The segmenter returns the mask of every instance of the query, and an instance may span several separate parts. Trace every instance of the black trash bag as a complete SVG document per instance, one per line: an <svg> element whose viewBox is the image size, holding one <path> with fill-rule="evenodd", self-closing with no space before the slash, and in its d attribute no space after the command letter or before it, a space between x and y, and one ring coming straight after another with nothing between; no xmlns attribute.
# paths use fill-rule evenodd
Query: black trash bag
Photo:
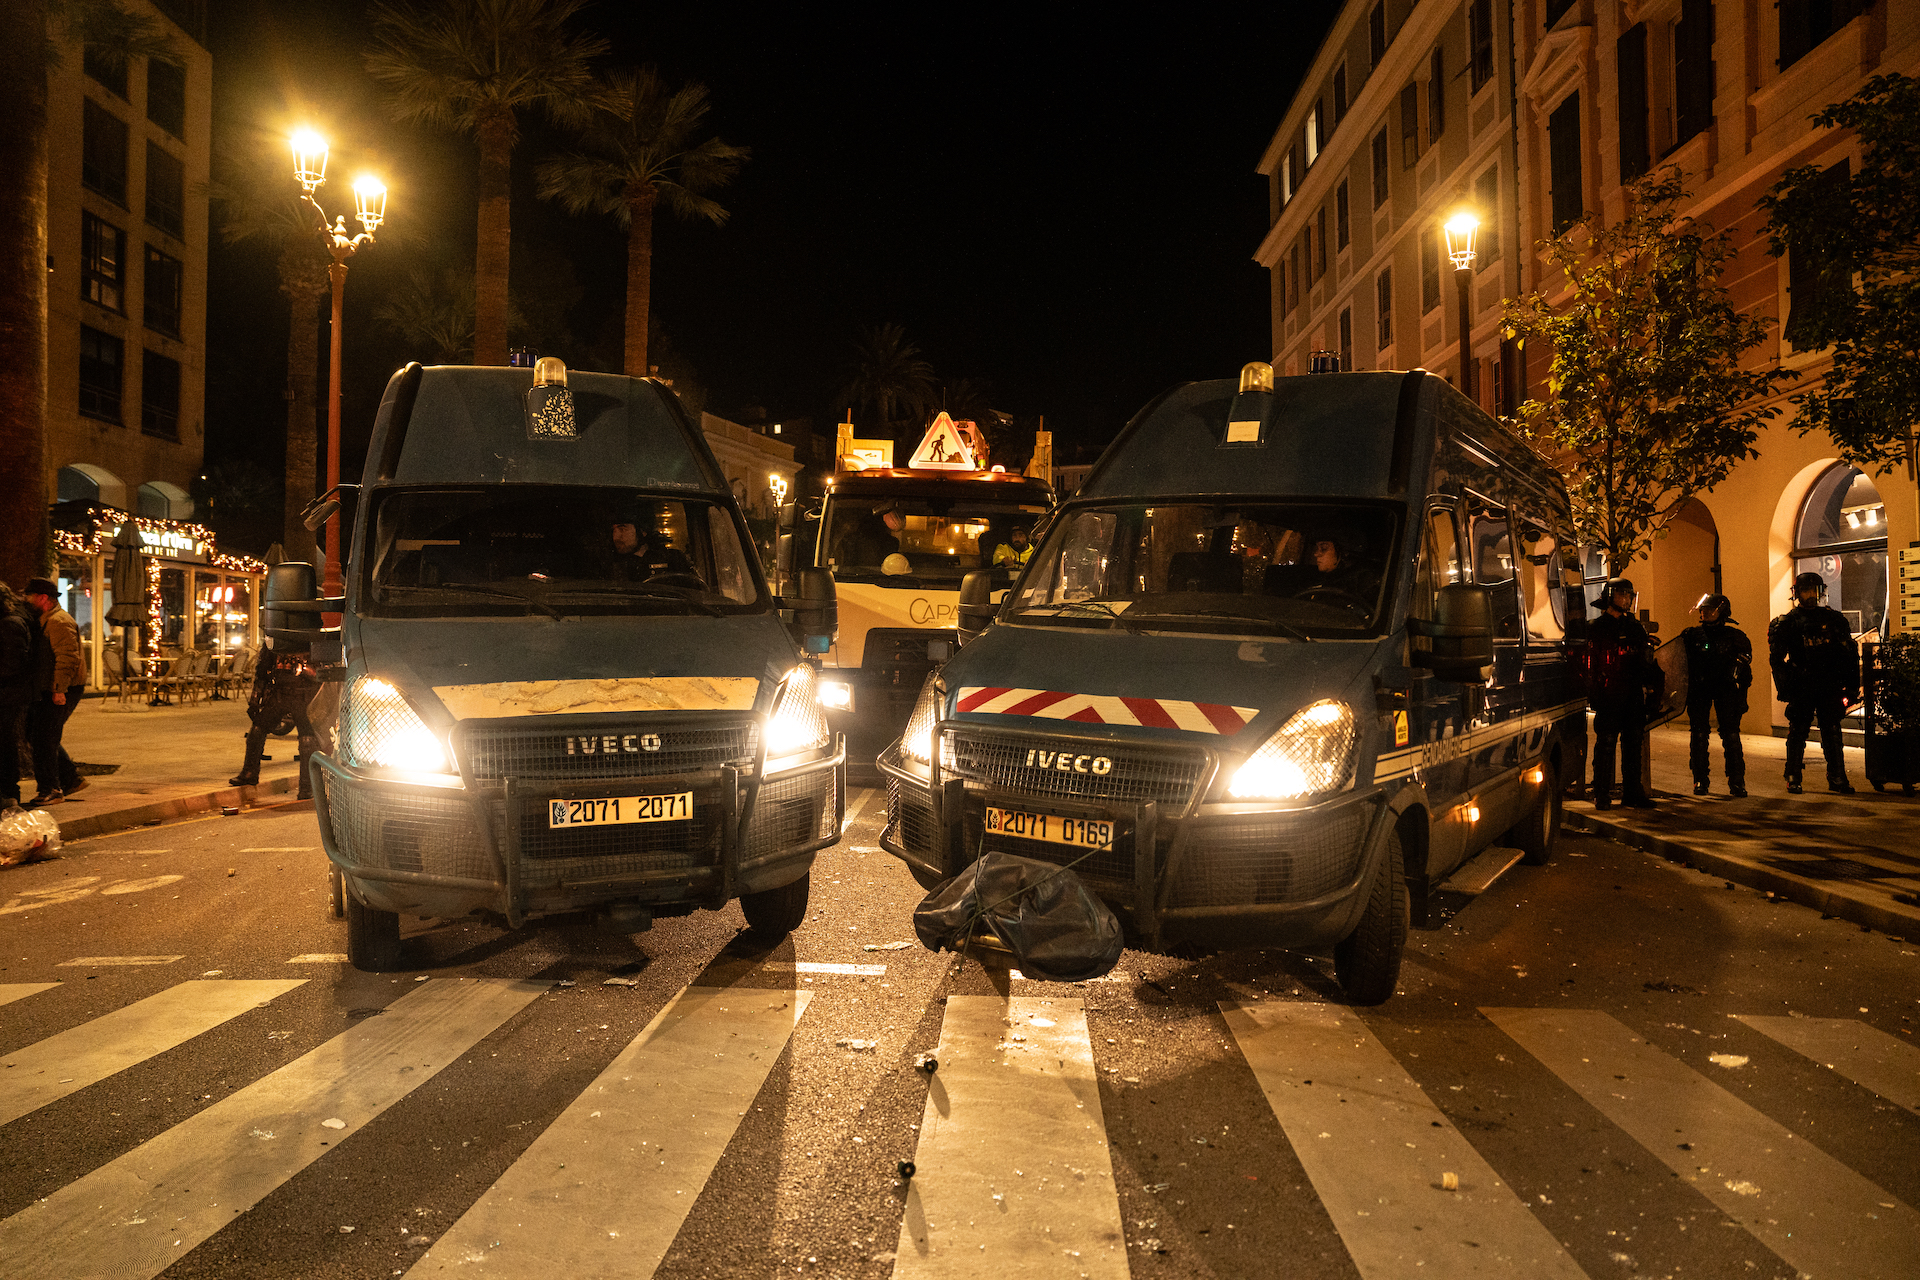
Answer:
<svg viewBox="0 0 1920 1280"><path fill-rule="evenodd" d="M913 916L917 935L928 950L962 950L977 924L983 924L1013 951L1024 975L1051 981L1080 982L1104 976L1117 963L1125 943L1115 915L1068 869L1003 853L987 853L923 900Z"/></svg>

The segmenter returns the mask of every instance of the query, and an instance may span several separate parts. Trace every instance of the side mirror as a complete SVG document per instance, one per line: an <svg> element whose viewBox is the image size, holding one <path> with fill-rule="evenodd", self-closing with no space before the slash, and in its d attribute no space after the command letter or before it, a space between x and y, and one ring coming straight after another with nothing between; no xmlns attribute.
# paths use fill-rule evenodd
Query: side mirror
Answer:
<svg viewBox="0 0 1920 1280"><path fill-rule="evenodd" d="M990 603L992 584L992 571L973 571L963 576L957 610L957 640L963 645L978 637L990 625L997 608Z"/></svg>
<svg viewBox="0 0 1920 1280"><path fill-rule="evenodd" d="M825 654L837 639L838 615L835 585L830 570L806 566L795 574L797 593L779 598L779 606L794 613L790 625L807 654Z"/></svg>
<svg viewBox="0 0 1920 1280"><path fill-rule="evenodd" d="M1417 633L1430 640L1422 656L1423 663L1441 679L1459 682L1474 682L1480 680L1482 670L1494 662L1492 588L1477 585L1457 584L1441 588L1437 596L1435 620L1417 625Z"/></svg>
<svg viewBox="0 0 1920 1280"><path fill-rule="evenodd" d="M301 517L304 527L311 531L316 531L332 516L357 499L360 486L356 484L342 483L327 491L305 507ZM351 522L352 514L350 508L343 516L343 522Z"/></svg>

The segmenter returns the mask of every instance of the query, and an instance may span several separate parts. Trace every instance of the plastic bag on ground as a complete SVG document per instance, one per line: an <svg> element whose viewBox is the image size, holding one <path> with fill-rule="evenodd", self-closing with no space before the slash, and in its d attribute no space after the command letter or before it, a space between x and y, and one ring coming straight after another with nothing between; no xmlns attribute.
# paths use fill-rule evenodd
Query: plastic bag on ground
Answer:
<svg viewBox="0 0 1920 1280"><path fill-rule="evenodd" d="M1051 864L1002 853L987 853L923 900L914 915L915 930L928 950L962 950L977 924L985 926L1013 951L1025 976L1054 981L1081 982L1104 976L1117 962L1125 945L1117 918L1071 871Z"/></svg>
<svg viewBox="0 0 1920 1280"><path fill-rule="evenodd" d="M50 813L41 809L13 808L0 814L0 867L17 865L49 857L61 847L59 826Z"/></svg>

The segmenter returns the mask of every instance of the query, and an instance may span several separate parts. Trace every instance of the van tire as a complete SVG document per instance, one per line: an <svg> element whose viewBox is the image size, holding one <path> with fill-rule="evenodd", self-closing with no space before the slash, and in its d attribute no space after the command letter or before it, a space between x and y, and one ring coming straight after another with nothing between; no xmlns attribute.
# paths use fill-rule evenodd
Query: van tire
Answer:
<svg viewBox="0 0 1920 1280"><path fill-rule="evenodd" d="M1538 787L1539 795L1524 817L1509 833L1509 845L1522 851L1522 863L1531 866L1544 865L1549 861L1562 827L1562 796L1556 770L1550 765L1543 765L1543 779Z"/></svg>
<svg viewBox="0 0 1920 1280"><path fill-rule="evenodd" d="M757 935L775 939L783 937L799 927L805 920L809 899L810 871L786 885L767 890L740 895L739 903L749 929Z"/></svg>
<svg viewBox="0 0 1920 1280"><path fill-rule="evenodd" d="M1389 834L1384 859L1371 884L1366 908L1356 929L1334 947L1335 973L1351 1004L1368 1006L1381 1004L1394 993L1410 923L1410 904L1403 868L1403 847L1397 826Z"/></svg>
<svg viewBox="0 0 1920 1280"><path fill-rule="evenodd" d="M400 956L399 920L397 913L379 910L365 904L348 892L346 904L346 915L348 930L348 958L353 967L364 972L386 972L398 967Z"/></svg>

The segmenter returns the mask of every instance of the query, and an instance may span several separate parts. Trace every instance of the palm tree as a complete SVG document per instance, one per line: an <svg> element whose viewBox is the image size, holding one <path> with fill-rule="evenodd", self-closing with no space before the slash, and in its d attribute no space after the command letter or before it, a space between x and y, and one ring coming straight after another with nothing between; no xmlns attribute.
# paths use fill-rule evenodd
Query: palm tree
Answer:
<svg viewBox="0 0 1920 1280"><path fill-rule="evenodd" d="M718 189L731 180L750 152L714 137L698 138L709 110L707 87L694 82L671 91L653 67L612 74L607 87L615 109L602 112L584 140L585 149L543 161L536 169L540 197L557 200L571 212L609 214L628 230L624 370L630 376L647 376L653 217L656 203L662 200L674 213L724 226L730 213L702 192Z"/></svg>
<svg viewBox="0 0 1920 1280"><path fill-rule="evenodd" d="M311 558L318 553L315 535L304 528L300 514L316 495L318 352L318 312L329 291L329 254L321 247L310 210L300 199L277 145L246 154L222 148L215 160L219 176L209 189L225 244L256 243L276 252L281 291L289 297L284 488L281 544L288 558Z"/></svg>
<svg viewBox="0 0 1920 1280"><path fill-rule="evenodd" d="M388 88L388 107L397 120L430 125L474 136L479 150L479 193L474 360L480 364L504 364L507 358L511 155L519 133L519 112L538 106L557 124L581 128L591 123L597 107L607 106L593 79L590 60L608 50L604 39L572 31L568 25L585 0L445 0L428 10L388 0L372 10L373 47L366 56L369 73Z"/></svg>
<svg viewBox="0 0 1920 1280"><path fill-rule="evenodd" d="M887 323L867 328L855 343L853 373L838 398L874 410L884 432L892 435L899 424L913 425L937 401L933 368L899 324Z"/></svg>
<svg viewBox="0 0 1920 1280"><path fill-rule="evenodd" d="M0 448L0 525L0 578L15 582L50 569L48 528L47 389L48 236L47 221L49 141L47 131L48 77L66 49L85 44L112 66L135 56L168 56L172 48L159 25L123 9L113 0L13 0L7 11L8 38L0 41L0 172L0 322Z"/></svg>
<svg viewBox="0 0 1920 1280"><path fill-rule="evenodd" d="M472 271L449 268L436 273L423 267L410 270L406 284L390 292L374 314L375 321L400 335L409 345L409 356L430 364L460 363L471 352L474 340L475 288Z"/></svg>

